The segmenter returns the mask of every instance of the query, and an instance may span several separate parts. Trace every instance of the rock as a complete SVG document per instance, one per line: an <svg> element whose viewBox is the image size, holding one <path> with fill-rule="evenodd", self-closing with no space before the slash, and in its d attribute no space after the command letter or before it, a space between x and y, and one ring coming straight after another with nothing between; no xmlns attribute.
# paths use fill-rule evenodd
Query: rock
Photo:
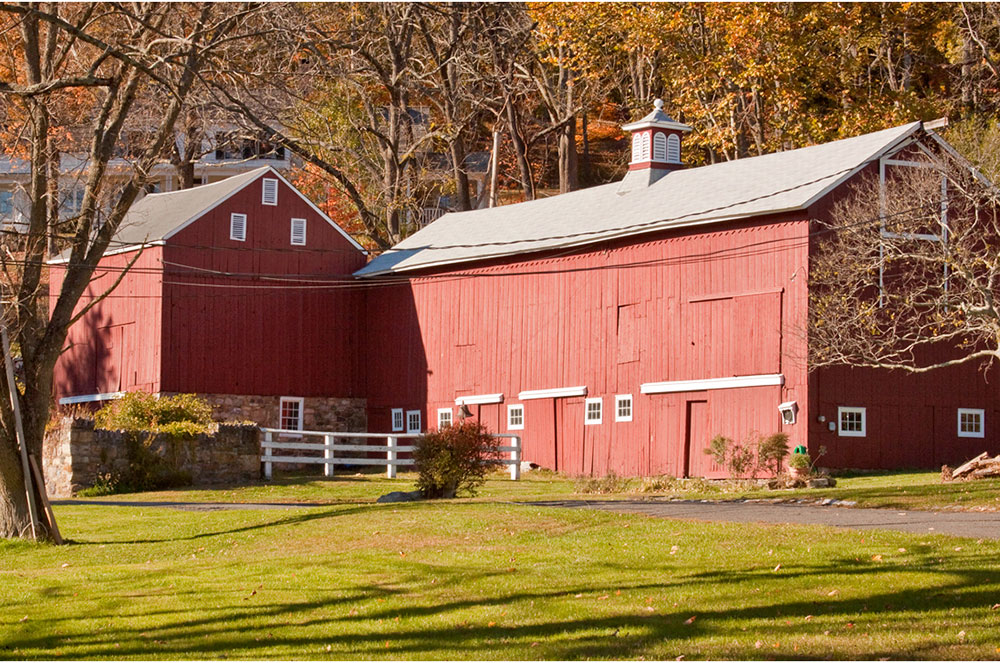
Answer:
<svg viewBox="0 0 1000 663"><path fill-rule="evenodd" d="M807 480L807 487L812 489L833 487L836 483L835 480L829 477L817 477Z"/></svg>
<svg viewBox="0 0 1000 663"><path fill-rule="evenodd" d="M421 491L417 490L408 492L404 491L394 491L381 496L375 501L378 503L389 503L410 502L422 500L423 498Z"/></svg>

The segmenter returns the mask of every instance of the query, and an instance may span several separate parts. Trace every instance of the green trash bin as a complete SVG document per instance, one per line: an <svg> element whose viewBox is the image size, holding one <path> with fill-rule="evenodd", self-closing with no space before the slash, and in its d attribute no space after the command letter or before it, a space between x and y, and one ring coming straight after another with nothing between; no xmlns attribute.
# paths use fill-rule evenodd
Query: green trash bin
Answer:
<svg viewBox="0 0 1000 663"><path fill-rule="evenodd" d="M806 454L808 453L806 447L803 445L799 445L795 447L794 446L793 453L796 454Z"/></svg>

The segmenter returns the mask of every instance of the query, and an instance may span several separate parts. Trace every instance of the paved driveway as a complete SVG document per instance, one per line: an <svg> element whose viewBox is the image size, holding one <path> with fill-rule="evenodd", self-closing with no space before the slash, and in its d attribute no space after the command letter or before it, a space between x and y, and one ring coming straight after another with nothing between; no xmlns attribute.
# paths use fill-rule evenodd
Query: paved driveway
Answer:
<svg viewBox="0 0 1000 663"><path fill-rule="evenodd" d="M884 529L923 534L927 533L986 539L1000 539L1000 513L993 512L917 511L900 511L885 509L869 509L828 506L747 501L713 502L692 501L572 500L533 502L542 506L598 509L616 512L644 514L661 518L709 521L823 525L855 529Z"/></svg>

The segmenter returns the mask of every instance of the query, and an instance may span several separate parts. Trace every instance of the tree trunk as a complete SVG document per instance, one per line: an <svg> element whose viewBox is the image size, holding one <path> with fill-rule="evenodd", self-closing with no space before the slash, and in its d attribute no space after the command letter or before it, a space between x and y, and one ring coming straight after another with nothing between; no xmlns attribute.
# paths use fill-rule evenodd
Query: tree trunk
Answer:
<svg viewBox="0 0 1000 663"><path fill-rule="evenodd" d="M588 131L588 113L584 110L581 118L582 152L579 167L579 175L580 179L584 184L585 187L593 184L593 178L590 151Z"/></svg>
<svg viewBox="0 0 1000 663"><path fill-rule="evenodd" d="M558 153L560 194L579 189L578 172L578 164L576 142L576 123L574 117L564 125L558 133Z"/></svg>
<svg viewBox="0 0 1000 663"><path fill-rule="evenodd" d="M0 431L0 538L13 538L30 536L31 525L21 460L17 451L18 447L14 439L5 439L7 434Z"/></svg>
<svg viewBox="0 0 1000 663"><path fill-rule="evenodd" d="M450 141L450 147L456 190L456 208L460 211L466 211L472 209L472 205L469 190L469 178L464 168L464 164L466 153L461 135Z"/></svg>
<svg viewBox="0 0 1000 663"><path fill-rule="evenodd" d="M508 129L515 152L519 173L521 187L526 200L535 200L535 191L527 155L527 148L519 132L516 110L513 103L508 103L506 108Z"/></svg>

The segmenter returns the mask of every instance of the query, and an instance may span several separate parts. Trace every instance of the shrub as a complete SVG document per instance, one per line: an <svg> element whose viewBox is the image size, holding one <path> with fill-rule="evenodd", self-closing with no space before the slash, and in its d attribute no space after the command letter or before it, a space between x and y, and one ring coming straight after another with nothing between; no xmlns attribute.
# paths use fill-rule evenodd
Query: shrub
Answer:
<svg viewBox="0 0 1000 663"><path fill-rule="evenodd" d="M140 431L156 433L165 433L175 437L188 438L201 433L208 433L212 426L212 409L210 404L191 393L159 398L143 392L130 392L100 409L94 416L97 427L112 430Z"/></svg>
<svg viewBox="0 0 1000 663"><path fill-rule="evenodd" d="M483 424L473 421L464 421L436 431L431 431L415 441L414 460L418 474L417 487L426 498L454 497L461 491L474 496L488 473L499 466L500 454L497 448L501 445L499 439L494 437Z"/></svg>
<svg viewBox="0 0 1000 663"><path fill-rule="evenodd" d="M754 469L754 453L749 447L736 443L732 439L722 435L716 435L710 442L709 446L703 451L712 457L717 464L727 469L730 475L735 478L745 477L749 470Z"/></svg>
<svg viewBox="0 0 1000 663"><path fill-rule="evenodd" d="M752 432L743 443L735 443L732 439L722 435L716 435L705 450L706 454L711 456L716 463L726 469L732 478L742 478L748 476L753 479L763 470L773 469L775 474L780 473L782 461L788 454L788 435L782 431L764 437Z"/></svg>
<svg viewBox="0 0 1000 663"><path fill-rule="evenodd" d="M760 439L758 445L758 465L762 468L768 468L771 464L775 475L781 474L782 462L789 452L788 443L788 434L783 432L777 432Z"/></svg>
<svg viewBox="0 0 1000 663"><path fill-rule="evenodd" d="M623 493L629 490L631 483L627 478L618 476L614 471L610 471L608 474L602 477L584 477L577 480L575 492L579 493L598 494L610 494Z"/></svg>
<svg viewBox="0 0 1000 663"><path fill-rule="evenodd" d="M793 453L789 459L788 465L790 469L794 469L808 471L812 465L808 454L800 453Z"/></svg>

